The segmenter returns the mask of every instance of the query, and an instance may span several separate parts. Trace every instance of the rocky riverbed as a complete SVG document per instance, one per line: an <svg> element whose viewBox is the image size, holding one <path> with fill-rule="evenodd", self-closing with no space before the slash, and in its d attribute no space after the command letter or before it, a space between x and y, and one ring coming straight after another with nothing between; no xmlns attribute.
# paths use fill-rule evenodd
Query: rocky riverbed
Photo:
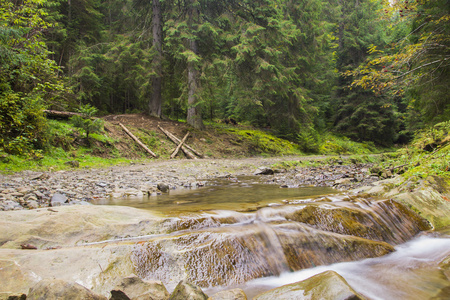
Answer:
<svg viewBox="0 0 450 300"><path fill-rule="evenodd" d="M261 175L260 182L278 185L282 188L295 188L301 186L328 186L342 190L370 185L380 179L380 175L371 173L372 164L355 164L343 165L341 160L333 164L325 164L319 167L309 167L292 169L272 168L272 165L286 161L304 160L304 157L289 158L258 158L234 160L230 159L222 160L186 160L154 161L142 164L116 166L103 169L76 169L61 171L47 171L43 172L29 171L13 174L0 174L0 210L6 211L11 210L34 209L43 207L67 205L89 205L92 200L110 197L116 198L133 196L140 197L147 195L156 196L174 189L198 188L208 184L208 180L218 178L257 175ZM391 174L382 174L385 179ZM319 160L322 158L307 158L313 160Z"/></svg>

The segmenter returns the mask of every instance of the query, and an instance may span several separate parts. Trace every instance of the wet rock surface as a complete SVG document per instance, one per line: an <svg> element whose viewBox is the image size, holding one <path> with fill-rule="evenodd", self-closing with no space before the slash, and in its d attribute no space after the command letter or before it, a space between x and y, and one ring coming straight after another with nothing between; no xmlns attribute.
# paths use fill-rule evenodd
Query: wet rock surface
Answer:
<svg viewBox="0 0 450 300"><path fill-rule="evenodd" d="M76 283L66 282L62 280L52 279L44 279L31 288L28 294L26 299L33 300L47 299L48 300L106 300L107 298L103 296L94 293L83 286Z"/></svg>
<svg viewBox="0 0 450 300"><path fill-rule="evenodd" d="M339 165L327 165L320 167L299 168L288 170L270 168L272 164L293 158L254 158L237 160L200 160L156 161L138 165L116 166L105 169L70 170L53 172L42 172L26 171L14 174L0 174L0 211L31 209L71 205L89 205L92 200L112 197L116 198L127 197L157 196L175 189L197 188L207 185L209 179L259 175L259 180L266 184L274 184L287 188L294 188L302 186L324 186L333 187L340 190L370 185L380 179L379 175L370 173L371 165L365 164ZM296 160L310 159L300 157Z"/></svg>
<svg viewBox="0 0 450 300"><path fill-rule="evenodd" d="M326 271L303 281L283 286L266 292L253 298L256 300L267 300L278 299L282 300L293 299L303 300L310 299L331 299L362 300L367 299L355 291L348 284L344 278L334 271Z"/></svg>
<svg viewBox="0 0 450 300"><path fill-rule="evenodd" d="M111 296L110 300L121 300L142 299L161 300L165 300L169 299L170 294L165 287L162 282L158 281L145 281L134 275L127 277L123 278L119 284L111 291Z"/></svg>

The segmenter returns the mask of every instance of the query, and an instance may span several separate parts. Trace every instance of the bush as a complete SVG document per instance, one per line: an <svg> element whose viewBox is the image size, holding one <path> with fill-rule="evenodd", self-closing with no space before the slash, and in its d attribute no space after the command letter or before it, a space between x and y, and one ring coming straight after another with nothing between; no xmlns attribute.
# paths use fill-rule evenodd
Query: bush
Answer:
<svg viewBox="0 0 450 300"><path fill-rule="evenodd" d="M47 121L43 114L44 107L38 97L21 97L21 93L11 93L3 94L0 98L0 147L7 153L19 155L33 152L34 149L38 149L44 146L46 139L46 131Z"/></svg>
<svg viewBox="0 0 450 300"><path fill-rule="evenodd" d="M77 111L81 114L71 117L72 123L73 121L74 126L80 128L84 130L86 134L86 139L89 139L89 134L99 132L103 130L103 121L100 119L94 118L94 115L98 112L97 108L91 106L89 104L82 106Z"/></svg>

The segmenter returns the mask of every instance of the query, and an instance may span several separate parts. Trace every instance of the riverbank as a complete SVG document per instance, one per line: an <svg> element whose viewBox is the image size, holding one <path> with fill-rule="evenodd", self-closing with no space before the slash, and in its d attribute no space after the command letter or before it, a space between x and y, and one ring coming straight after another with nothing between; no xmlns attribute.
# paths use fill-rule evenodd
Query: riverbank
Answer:
<svg viewBox="0 0 450 300"><path fill-rule="evenodd" d="M44 172L27 171L11 174L0 174L0 210L17 210L66 205L89 205L92 201L104 198L141 197L147 196L154 197L174 190L198 188L208 184L208 180L231 177L262 175L259 179L262 183L278 185L282 188L297 188L303 186L325 186L343 190L371 185L375 182L391 175L385 174L381 177L371 171L373 164L363 163L352 163L347 158L340 159L325 157L302 157L295 157L228 159L178 160L161 160L129 165L123 165L99 169L80 169ZM287 162L302 162L315 166L291 167L285 168Z"/></svg>

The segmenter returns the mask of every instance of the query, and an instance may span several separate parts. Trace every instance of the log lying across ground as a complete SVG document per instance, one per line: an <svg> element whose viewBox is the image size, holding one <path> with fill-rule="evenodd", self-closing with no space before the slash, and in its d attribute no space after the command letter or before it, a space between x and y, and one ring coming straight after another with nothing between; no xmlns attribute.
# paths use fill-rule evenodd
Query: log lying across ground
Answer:
<svg viewBox="0 0 450 300"><path fill-rule="evenodd" d="M187 133L186 134L183 139L179 144L175 150L170 157L172 159L176 156L180 149L183 145L189 134L189 132Z"/></svg>
<svg viewBox="0 0 450 300"><path fill-rule="evenodd" d="M121 123L119 123L119 124L126 133L137 143L145 150L154 157L159 157L154 153L144 144L135 136Z"/></svg>
<svg viewBox="0 0 450 300"><path fill-rule="evenodd" d="M51 117L60 118L69 118L76 115L82 115L79 113L71 112L67 112L51 110L44 110L44 112L47 116Z"/></svg>
<svg viewBox="0 0 450 300"><path fill-rule="evenodd" d="M171 140L177 145L181 144L181 141L175 136L169 132L158 125L158 128ZM197 157L192 153L188 150L188 148L191 149L193 149L192 148L185 144L182 144L181 146L181 150L185 153L188 158L193 159L197 159Z"/></svg>

